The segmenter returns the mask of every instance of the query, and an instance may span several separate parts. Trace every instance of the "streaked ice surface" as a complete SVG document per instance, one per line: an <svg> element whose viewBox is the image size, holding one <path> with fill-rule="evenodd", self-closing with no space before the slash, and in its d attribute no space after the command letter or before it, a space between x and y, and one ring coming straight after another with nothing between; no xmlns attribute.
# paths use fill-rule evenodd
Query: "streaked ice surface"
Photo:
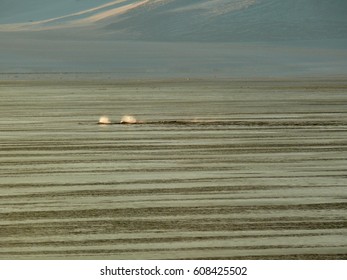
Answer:
<svg viewBox="0 0 347 280"><path fill-rule="evenodd" d="M0 87L0 259L6 259L239 259L293 259L345 259L347 255L347 93L347 80L303 80L273 81L125 81L121 82L101 81L1 81ZM133 125L118 125L122 115L133 115L144 123ZM104 126L97 125L99 116L109 116L113 124Z"/></svg>

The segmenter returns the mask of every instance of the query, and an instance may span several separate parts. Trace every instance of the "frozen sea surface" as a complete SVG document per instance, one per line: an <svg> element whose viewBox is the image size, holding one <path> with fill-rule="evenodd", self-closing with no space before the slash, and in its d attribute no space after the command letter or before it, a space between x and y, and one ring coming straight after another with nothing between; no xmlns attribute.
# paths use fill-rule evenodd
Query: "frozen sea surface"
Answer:
<svg viewBox="0 0 347 280"><path fill-rule="evenodd" d="M346 259L347 252L347 80L306 80L273 81L119 81L0 81L0 259L277 259ZM124 114L134 115L145 123L133 125L117 124ZM96 125L101 115L107 115L114 124L105 126Z"/></svg>

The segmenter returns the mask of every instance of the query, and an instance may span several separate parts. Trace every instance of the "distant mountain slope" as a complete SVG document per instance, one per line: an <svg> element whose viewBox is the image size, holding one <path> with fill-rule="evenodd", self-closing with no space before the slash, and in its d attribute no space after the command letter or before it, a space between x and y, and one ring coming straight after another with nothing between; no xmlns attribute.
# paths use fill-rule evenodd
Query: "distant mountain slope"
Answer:
<svg viewBox="0 0 347 280"><path fill-rule="evenodd" d="M316 39L334 39L345 38L347 33L347 1L343 0L228 0L120 0L116 1L104 0L25 0L1 0L0 5L0 31L61 29L70 31L79 28L86 30L88 35L105 36L109 39L141 40L150 41L219 41L223 42L244 41L302 40Z"/></svg>
<svg viewBox="0 0 347 280"><path fill-rule="evenodd" d="M0 24L13 23L26 23L34 21L39 21L62 16L69 14L74 13L113 1L107 0L61 0L57 1L53 0L0 0Z"/></svg>
<svg viewBox="0 0 347 280"><path fill-rule="evenodd" d="M347 33L347 1L337 0L330 1L318 0L247 0L211 1L175 0L166 2L156 6L149 10L146 6L130 11L105 27L111 31L121 31L141 39L178 41L176 40L209 41L269 40L344 38Z"/></svg>

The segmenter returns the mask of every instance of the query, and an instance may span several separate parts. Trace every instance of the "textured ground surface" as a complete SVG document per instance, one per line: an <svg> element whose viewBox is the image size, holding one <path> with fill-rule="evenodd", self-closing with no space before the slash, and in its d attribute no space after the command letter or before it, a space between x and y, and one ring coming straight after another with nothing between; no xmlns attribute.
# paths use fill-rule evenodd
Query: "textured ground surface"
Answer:
<svg viewBox="0 0 347 280"><path fill-rule="evenodd" d="M347 189L347 81L330 80L307 81L226 81L106 82L0 82L0 259L58 259L181 259L196 258L227 259L254 258L345 259L347 255ZM96 124L100 115L107 115L114 122L118 122L123 114L134 114L144 124L100 126Z"/></svg>

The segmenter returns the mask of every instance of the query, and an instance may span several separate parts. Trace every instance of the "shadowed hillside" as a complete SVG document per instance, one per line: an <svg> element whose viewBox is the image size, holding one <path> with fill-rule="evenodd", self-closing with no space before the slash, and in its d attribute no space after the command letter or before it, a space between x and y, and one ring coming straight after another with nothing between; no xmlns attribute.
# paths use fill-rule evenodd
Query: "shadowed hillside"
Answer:
<svg viewBox="0 0 347 280"><path fill-rule="evenodd" d="M224 41L228 42L241 41L261 41L311 39L330 39L344 38L347 31L347 2L340 0L327 1L321 0L213 0L120 0L116 1L76 0L66 0L58 1L44 0L12 1L6 0L0 2L0 24L13 24L0 26L2 30L29 30L62 29L72 29L79 28L91 30L98 36L103 35L113 39L168 41Z"/></svg>
<svg viewBox="0 0 347 280"><path fill-rule="evenodd" d="M123 76L140 77L148 76L233 77L309 76L344 75L347 71L347 39L347 2L339 0L209 0L27 0L2 0L0 4L0 73L55 72L108 72Z"/></svg>
<svg viewBox="0 0 347 280"><path fill-rule="evenodd" d="M162 40L217 41L258 41L300 39L344 38L347 33L347 1L341 1L305 0L282 1L276 0L220 1L198 1L174 0L158 5L149 10L145 5L124 15L114 23L110 23L106 28L113 31L126 31L125 33L141 39ZM212 2L217 3L212 7Z"/></svg>

